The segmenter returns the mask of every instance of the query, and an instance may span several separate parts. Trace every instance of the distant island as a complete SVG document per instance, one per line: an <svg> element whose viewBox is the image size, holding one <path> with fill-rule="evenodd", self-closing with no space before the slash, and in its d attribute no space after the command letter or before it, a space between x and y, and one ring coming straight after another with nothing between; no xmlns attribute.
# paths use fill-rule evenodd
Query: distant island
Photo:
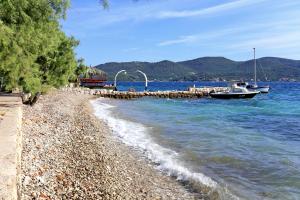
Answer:
<svg viewBox="0 0 300 200"><path fill-rule="evenodd" d="M139 74L133 72L137 70L141 70L147 74L149 79L153 81L217 81L240 80L248 81L253 79L253 60L241 61L235 61L222 57L202 57L196 59L178 62L174 62L166 60L158 62L140 62L136 61L130 62L113 62L97 65L96 68L102 70L108 74L109 80L113 80L115 74L120 70L126 69L129 73L127 75L120 76L119 80L133 81L144 80ZM300 60L295 60L273 57L264 57L257 60L257 71L258 80L263 81L300 81Z"/></svg>

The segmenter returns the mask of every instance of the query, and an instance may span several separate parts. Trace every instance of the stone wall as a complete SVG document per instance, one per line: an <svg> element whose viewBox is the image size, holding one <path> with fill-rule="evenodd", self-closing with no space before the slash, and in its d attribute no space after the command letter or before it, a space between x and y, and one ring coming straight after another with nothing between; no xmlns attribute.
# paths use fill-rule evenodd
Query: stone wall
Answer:
<svg viewBox="0 0 300 200"><path fill-rule="evenodd" d="M103 89L93 89L78 87L77 88L71 87L66 87L68 88L63 88L64 91L71 91L80 94L85 94L96 95L100 97L112 98L119 99L131 99L144 97L148 96L160 98L201 98L207 96L209 96L209 93L213 91L217 92L218 91L224 91L228 88L222 87L211 87L195 88L191 88L187 91L158 91L152 92L148 91L140 92L118 91L115 91Z"/></svg>

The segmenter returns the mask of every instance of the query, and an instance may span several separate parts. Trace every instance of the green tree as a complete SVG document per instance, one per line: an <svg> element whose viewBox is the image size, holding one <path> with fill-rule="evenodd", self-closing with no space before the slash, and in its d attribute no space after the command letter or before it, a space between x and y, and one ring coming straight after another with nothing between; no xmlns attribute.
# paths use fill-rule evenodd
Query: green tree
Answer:
<svg viewBox="0 0 300 200"><path fill-rule="evenodd" d="M30 92L35 93L41 90L43 86L51 86L58 87L65 84L74 77L77 64L75 57L74 48L78 45L78 41L71 37L67 37L61 29L59 24L59 20L64 18L69 4L68 0L9 0L0 2L0 75L4 77L6 90L10 90L19 88L26 92Z"/></svg>
<svg viewBox="0 0 300 200"><path fill-rule="evenodd" d="M60 27L59 20L64 19L66 15L66 11L70 4L70 0L0 0L0 77L4 77L5 89L9 91L19 88L25 92L30 92L34 94L40 91L45 87L59 87L65 85L70 81L76 80L79 73L87 73L88 68L84 67L82 62L77 62L75 58L74 48L80 43L72 37L67 37ZM109 5L107 0L99 0L103 8L107 8Z"/></svg>
<svg viewBox="0 0 300 200"><path fill-rule="evenodd" d="M77 77L81 76L85 78L88 77L89 67L87 67L84 63L84 59L82 58L77 61L78 65L75 72L76 77Z"/></svg>

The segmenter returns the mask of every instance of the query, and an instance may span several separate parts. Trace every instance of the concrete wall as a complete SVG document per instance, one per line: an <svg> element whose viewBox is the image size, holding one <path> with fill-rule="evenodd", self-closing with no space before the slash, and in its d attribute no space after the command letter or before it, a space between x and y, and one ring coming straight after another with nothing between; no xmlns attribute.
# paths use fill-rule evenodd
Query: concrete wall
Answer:
<svg viewBox="0 0 300 200"><path fill-rule="evenodd" d="M18 190L17 186L19 182L19 178L21 155L22 134L21 132L22 116L21 97L0 96L0 110L2 110L4 114L0 123L0 200L14 200L18 199Z"/></svg>

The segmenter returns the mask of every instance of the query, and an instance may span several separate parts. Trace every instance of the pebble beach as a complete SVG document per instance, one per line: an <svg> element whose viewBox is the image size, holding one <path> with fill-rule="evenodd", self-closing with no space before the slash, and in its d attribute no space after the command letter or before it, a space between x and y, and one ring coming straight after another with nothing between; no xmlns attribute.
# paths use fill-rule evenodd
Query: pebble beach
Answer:
<svg viewBox="0 0 300 200"><path fill-rule="evenodd" d="M95 117L90 102L93 96L85 94L76 94L72 92L62 91L57 91L50 94L41 96L38 102L33 106L23 106L23 143L19 190L21 199L142 199L202 199L203 195L192 193L183 185L171 177L166 176L157 171L150 162L142 158L135 152L127 147L111 134L111 131L105 123Z"/></svg>

